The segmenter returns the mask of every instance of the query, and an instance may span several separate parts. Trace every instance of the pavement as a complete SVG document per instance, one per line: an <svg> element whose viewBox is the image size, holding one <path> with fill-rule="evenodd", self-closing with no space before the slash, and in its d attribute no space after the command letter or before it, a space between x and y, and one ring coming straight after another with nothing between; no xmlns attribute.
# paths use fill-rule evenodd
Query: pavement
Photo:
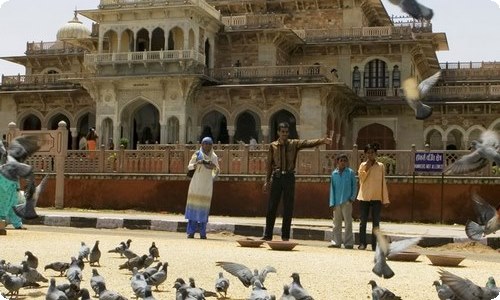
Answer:
<svg viewBox="0 0 500 300"><path fill-rule="evenodd" d="M83 228L102 228L111 229L118 228L178 232L186 232L186 221L182 214L144 212L133 210L120 211L108 210L87 210L71 208L60 209L46 208L36 208L40 218L25 222L29 230L29 224L51 226L59 226ZM444 245L449 243L470 241L465 234L464 226L459 224L450 225L438 224L408 223L393 223L381 221L381 228L384 233L394 239L418 236L423 237L418 246L427 247L432 247ZM207 226L207 232L228 232L238 235L260 238L264 235L265 217L248 217L210 216ZM292 222L291 240L313 240L329 242L332 238L332 219L316 219L294 218ZM481 239L480 243L487 245L495 249L500 249L500 232ZM277 217L273 238L279 240L281 229L281 218ZM358 233L359 223L354 221L353 226L356 244L359 239ZM367 231L371 231L371 225L369 221Z"/></svg>

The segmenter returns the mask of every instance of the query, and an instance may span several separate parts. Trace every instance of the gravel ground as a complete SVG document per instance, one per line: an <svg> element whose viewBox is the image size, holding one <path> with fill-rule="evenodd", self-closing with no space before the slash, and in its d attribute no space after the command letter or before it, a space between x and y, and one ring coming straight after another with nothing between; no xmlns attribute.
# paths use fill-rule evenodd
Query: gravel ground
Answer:
<svg viewBox="0 0 500 300"><path fill-rule="evenodd" d="M156 299L175 299L175 291L172 287L176 278L181 277L187 281L188 277L195 278L197 285L208 290L214 290L214 282L222 268L215 266L215 261L228 261L241 263L253 269L271 265L279 271L275 274L268 274L265 284L269 291L277 295L278 299L282 292L283 285L291 282L290 275L294 272L299 272L303 285L316 300L345 299L371 299L371 291L367 281L374 279L381 286L388 288L404 299L438 299L432 282L438 279L437 267L432 265L425 255L421 255L416 262L388 262L397 275L388 280L379 278L371 272L373 265L373 251L334 249L327 248L328 243L316 241L296 241L300 243L293 251L274 251L264 245L259 248L242 248L235 242L242 237L226 233L209 234L208 240L186 239L185 234L168 232L116 229L112 230L98 229L80 229L64 227L29 226L27 231L9 230L7 236L0 236L0 259L15 263L20 263L26 250L30 250L39 258L40 264L39 269L47 278L55 277L58 284L67 281L65 277L57 277L58 273L51 270L43 271L43 266L54 261L70 261L70 256L77 256L81 240L91 247L96 240L100 240L100 248L103 253L101 260L101 267L97 267L99 273L105 277L108 289L116 291L129 298L133 298L130 283L131 272L117 269L125 260L117 254L106 252L128 238L132 239L131 249L140 255L146 253L153 240L160 250L160 260L169 263L167 282L160 286L160 291L153 291ZM458 268L444 268L460 276L465 277L483 286L489 276L494 276L500 282L500 265L499 252L480 244L466 243L464 244L452 244L437 248L423 248L415 249L423 253L452 253L467 256ZM224 272L230 280L228 299L246 299L250 294L250 289L243 286L238 279ZM21 289L19 299L44 299L49 284L45 283L39 288ZM82 287L90 288L91 266L85 265ZM6 293L5 287L1 286L0 291Z"/></svg>

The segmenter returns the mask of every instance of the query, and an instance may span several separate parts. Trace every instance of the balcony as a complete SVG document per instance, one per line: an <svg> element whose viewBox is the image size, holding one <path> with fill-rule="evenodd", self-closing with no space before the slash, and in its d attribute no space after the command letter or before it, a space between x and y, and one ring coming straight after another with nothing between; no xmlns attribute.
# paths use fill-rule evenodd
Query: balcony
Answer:
<svg viewBox="0 0 500 300"><path fill-rule="evenodd" d="M283 16L279 15L269 14L271 15L252 15L230 16L222 17L222 21L225 26L225 31L236 31L252 29L284 28L283 20Z"/></svg>
<svg viewBox="0 0 500 300"><path fill-rule="evenodd" d="M441 63L440 66L443 78L447 81L500 81L500 62L447 62L445 63Z"/></svg>
<svg viewBox="0 0 500 300"><path fill-rule="evenodd" d="M290 65L286 66L265 66L217 68L211 71L211 77L223 83L238 83L242 84L255 83L277 83L308 82L326 82L335 81L331 78L330 69L318 65Z"/></svg>
<svg viewBox="0 0 500 300"><path fill-rule="evenodd" d="M61 74L50 74L28 75L20 75L8 76L2 75L0 89L4 91L13 90L24 90L47 89L61 89L74 88L78 86L78 84L76 84L69 79L83 78L85 74L79 73L63 73Z"/></svg>
<svg viewBox="0 0 500 300"><path fill-rule="evenodd" d="M395 26L382 26L378 27L360 27L352 28L330 29L316 29L294 30L295 33L304 40L309 43L318 42L355 41L389 39L410 39L412 34L412 28L409 26L393 27Z"/></svg>
<svg viewBox="0 0 500 300"><path fill-rule="evenodd" d="M56 55L67 54L83 54L85 50L82 48L76 47L68 43L59 41L53 42L31 42L27 43L26 51L26 55L42 55L52 54Z"/></svg>

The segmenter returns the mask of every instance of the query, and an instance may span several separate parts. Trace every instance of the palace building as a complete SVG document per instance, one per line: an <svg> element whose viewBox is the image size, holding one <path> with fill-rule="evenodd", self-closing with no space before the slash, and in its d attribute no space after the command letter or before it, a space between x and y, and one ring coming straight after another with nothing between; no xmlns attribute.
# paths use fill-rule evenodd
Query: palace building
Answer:
<svg viewBox="0 0 500 300"><path fill-rule="evenodd" d="M500 129L500 62L439 63L435 52L448 50L446 34L433 32L431 23L404 17L391 19L380 0L207 0L102 0L96 9L75 11L74 18L57 31L57 41L27 43L25 55L0 58L26 67L26 75L2 74L0 92L0 132L6 132L11 121L23 130L56 129L62 119L69 129L69 149L77 149L80 137L86 135L90 127L95 127L103 145L110 139L129 139L129 149L145 143L195 143L208 134L221 143L249 142L252 137L266 143L276 138L277 123L284 121L291 123L291 137L316 138L333 133L334 142L330 149L351 149L353 144L380 143L383 149L409 149L413 144L420 150L428 143L431 149L468 149L470 141L477 138L483 129ZM413 77L420 81L440 70L442 78L423 101L433 107L433 115L424 121L418 120L404 100L401 85L406 78ZM78 20L83 17L93 20L92 28L88 28Z"/></svg>

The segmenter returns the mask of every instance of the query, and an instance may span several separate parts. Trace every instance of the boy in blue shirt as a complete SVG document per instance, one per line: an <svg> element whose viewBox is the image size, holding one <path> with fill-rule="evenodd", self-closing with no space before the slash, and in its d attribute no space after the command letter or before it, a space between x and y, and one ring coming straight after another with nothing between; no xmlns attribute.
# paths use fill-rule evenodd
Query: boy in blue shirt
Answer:
<svg viewBox="0 0 500 300"><path fill-rule="evenodd" d="M354 241L352 226L352 203L355 199L357 190L357 184L355 175L355 171L348 167L348 158L346 154L342 154L337 157L337 168L333 171L331 175L329 204L333 211L333 235L332 244L327 247L332 248L340 248L343 243L346 249L353 249ZM342 238L342 221L345 221L345 231L344 238Z"/></svg>

